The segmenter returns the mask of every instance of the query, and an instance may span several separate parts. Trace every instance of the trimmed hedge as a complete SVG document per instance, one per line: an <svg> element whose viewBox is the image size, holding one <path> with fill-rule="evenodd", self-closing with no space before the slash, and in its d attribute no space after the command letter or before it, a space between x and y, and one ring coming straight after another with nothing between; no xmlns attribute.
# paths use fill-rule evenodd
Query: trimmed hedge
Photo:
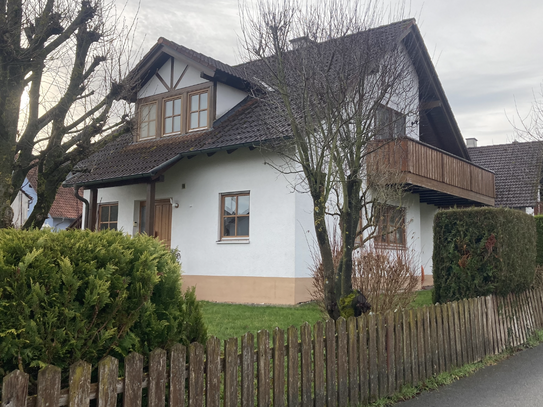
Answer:
<svg viewBox="0 0 543 407"><path fill-rule="evenodd" d="M471 208L447 210L437 213L434 220L434 237L433 266L434 288L433 301L441 303L491 294L504 296L511 292L521 292L531 287L534 278L536 251L536 230L534 218L518 210L498 208Z"/></svg>
<svg viewBox="0 0 543 407"><path fill-rule="evenodd" d="M187 344L196 341L203 343L207 335L199 305L192 290L183 294L181 289L180 266L174 254L153 238L142 235L133 238L116 231L93 232L77 230L54 232L43 230L23 231L11 229L0 229L0 375L21 367L33 377L38 369L49 363L64 369L80 358L94 364L107 354L122 357L132 351L147 353L155 347L167 347L176 342Z"/></svg>
<svg viewBox="0 0 543 407"><path fill-rule="evenodd" d="M536 226L537 240L537 247L536 264L539 265L543 265L543 215L537 215L535 216L534 217Z"/></svg>

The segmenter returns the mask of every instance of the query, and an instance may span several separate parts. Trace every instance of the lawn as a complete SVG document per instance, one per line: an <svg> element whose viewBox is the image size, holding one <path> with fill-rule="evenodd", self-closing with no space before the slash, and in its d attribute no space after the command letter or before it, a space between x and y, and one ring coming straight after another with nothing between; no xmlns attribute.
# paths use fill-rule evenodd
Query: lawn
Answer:
<svg viewBox="0 0 543 407"><path fill-rule="evenodd" d="M315 303L311 303L293 306L264 306L202 302L203 313L209 336L215 336L222 340L234 337L239 338L247 332L252 332L255 336L259 330L265 329L272 331L276 326L284 330L293 325L299 328L306 321L311 325L324 318L319 308ZM417 296L411 305L413 308L432 304L432 290L418 291Z"/></svg>

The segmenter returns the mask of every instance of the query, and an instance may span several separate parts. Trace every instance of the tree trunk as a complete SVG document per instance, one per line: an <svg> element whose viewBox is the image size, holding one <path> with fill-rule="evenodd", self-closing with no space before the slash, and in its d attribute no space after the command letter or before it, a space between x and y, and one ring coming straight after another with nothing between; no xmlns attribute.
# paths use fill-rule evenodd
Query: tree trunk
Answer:
<svg viewBox="0 0 543 407"><path fill-rule="evenodd" d="M11 200L12 192L11 177L13 157L13 146L3 140L0 140L0 228L12 227L13 215L13 211L11 207Z"/></svg>

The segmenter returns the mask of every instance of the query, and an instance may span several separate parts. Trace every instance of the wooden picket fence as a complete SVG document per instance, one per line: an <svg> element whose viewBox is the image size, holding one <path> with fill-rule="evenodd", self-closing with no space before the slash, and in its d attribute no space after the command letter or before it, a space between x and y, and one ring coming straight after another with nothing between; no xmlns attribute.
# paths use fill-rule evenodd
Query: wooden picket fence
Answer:
<svg viewBox="0 0 543 407"><path fill-rule="evenodd" d="M306 322L299 330L291 326L286 333L277 327L272 334L265 330L259 331L256 340L250 332L241 337L240 351L237 337L223 342L212 336L205 346L194 342L187 348L177 344L168 352L158 348L149 354L149 362L145 369L143 356L133 352L124 359L124 377L119 378L119 361L112 357L105 358L97 366L97 383L91 383L92 366L80 360L70 367L68 388L61 390L61 370L53 366L46 367L39 372L36 395L28 395L28 375L17 370L3 378L3 407L23 407L89 406L90 400L97 400L97 407L113 407L121 403L125 407L162 407L168 405L174 407L214 407L293 406L336 407L364 405L381 397L391 395L407 384L415 385L435 375L500 352L506 348L523 344L535 330L543 328L543 291L530 291L504 298L490 296L409 310L344 319L316 323L312 329Z"/></svg>

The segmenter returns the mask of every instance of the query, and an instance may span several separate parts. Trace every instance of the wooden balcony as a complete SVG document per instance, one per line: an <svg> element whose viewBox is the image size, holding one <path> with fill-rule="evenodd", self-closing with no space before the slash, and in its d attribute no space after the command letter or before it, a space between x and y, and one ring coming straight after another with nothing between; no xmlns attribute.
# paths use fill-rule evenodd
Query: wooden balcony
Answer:
<svg viewBox="0 0 543 407"><path fill-rule="evenodd" d="M429 145L407 138L397 140L372 142L373 151L368 158L368 172L388 170L393 174L397 172L399 179L408 186L409 190L420 195L420 201L439 206L449 206L494 205L495 192L494 173L472 163Z"/></svg>

